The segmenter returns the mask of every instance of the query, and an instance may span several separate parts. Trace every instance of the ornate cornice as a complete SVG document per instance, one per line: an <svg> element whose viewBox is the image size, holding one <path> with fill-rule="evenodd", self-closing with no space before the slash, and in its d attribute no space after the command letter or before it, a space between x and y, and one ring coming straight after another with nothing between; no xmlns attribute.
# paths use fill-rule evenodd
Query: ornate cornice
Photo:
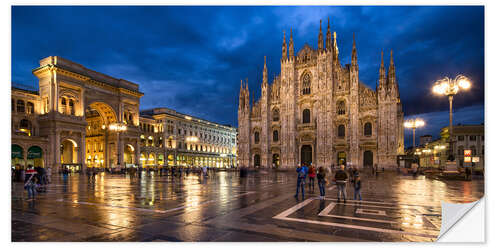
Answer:
<svg viewBox="0 0 500 250"><path fill-rule="evenodd" d="M120 87L116 87L106 83L98 81L87 76L77 73L58 67L55 65L46 65L33 70L33 74L38 77L41 77L44 73L52 71L53 72L76 79L94 86L108 90L117 93L121 93L126 94L140 98L144 95L142 92L130 90L125 88Z"/></svg>

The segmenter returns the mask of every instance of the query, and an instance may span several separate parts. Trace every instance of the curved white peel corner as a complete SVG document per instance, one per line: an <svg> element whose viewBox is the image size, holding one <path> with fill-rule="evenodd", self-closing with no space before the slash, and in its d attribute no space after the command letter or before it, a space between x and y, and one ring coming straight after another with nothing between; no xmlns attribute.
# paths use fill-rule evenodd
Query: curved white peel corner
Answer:
<svg viewBox="0 0 500 250"><path fill-rule="evenodd" d="M442 220L441 224L440 233L437 239L438 240L465 215L481 200L478 200L470 203L453 203L441 202L442 214Z"/></svg>

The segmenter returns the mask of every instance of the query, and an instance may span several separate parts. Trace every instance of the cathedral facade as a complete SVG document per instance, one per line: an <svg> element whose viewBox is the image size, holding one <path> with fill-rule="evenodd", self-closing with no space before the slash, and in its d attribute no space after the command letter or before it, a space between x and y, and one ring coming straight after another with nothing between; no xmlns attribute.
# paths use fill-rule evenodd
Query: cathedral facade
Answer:
<svg viewBox="0 0 500 250"><path fill-rule="evenodd" d="M339 53L335 31L331 34L329 21L325 41L320 24L317 50L306 44L296 55L291 31L288 45L284 34L282 48L281 73L269 84L266 62L264 58L263 78L261 85L261 98L256 101L250 101L248 83L241 82L239 97L238 120L238 161L240 166L262 167L294 168L299 164L314 164L318 166L328 166L344 164L360 167L366 167L376 164L380 167L390 168L397 166L397 155L404 153L404 134L402 105L400 99L393 58L391 49L389 68L386 72L382 55L376 90L371 89L360 81L356 46L354 36L350 64L342 65L339 60Z"/></svg>

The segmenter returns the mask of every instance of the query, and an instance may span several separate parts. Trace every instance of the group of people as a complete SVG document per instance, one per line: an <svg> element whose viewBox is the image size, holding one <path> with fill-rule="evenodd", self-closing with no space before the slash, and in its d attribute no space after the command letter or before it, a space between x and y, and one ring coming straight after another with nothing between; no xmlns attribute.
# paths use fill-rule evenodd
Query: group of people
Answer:
<svg viewBox="0 0 500 250"><path fill-rule="evenodd" d="M314 193L315 179L317 179L320 194L319 198L324 200L325 196L325 187L328 182L326 168L320 166L317 170L313 164L309 166L305 165L298 166L296 170L297 174L297 184L295 198L298 198L299 192L300 190L302 193L302 199L306 198L305 197L305 190L306 180L309 179L308 188L310 193ZM340 169L334 172L333 181L336 185L338 193L337 200L339 203L342 196L344 203L346 202L346 195L347 197L346 186L348 181L352 182L354 186L354 200L361 200L361 180L359 172L356 168L349 168L348 174L345 170L345 166L341 164Z"/></svg>
<svg viewBox="0 0 500 250"><path fill-rule="evenodd" d="M25 172L25 176L24 189L26 189L28 194L28 200L34 200L37 192L46 192L46 187L51 181L51 169L49 166L47 169L40 167L33 167L32 165L28 165L28 167Z"/></svg>

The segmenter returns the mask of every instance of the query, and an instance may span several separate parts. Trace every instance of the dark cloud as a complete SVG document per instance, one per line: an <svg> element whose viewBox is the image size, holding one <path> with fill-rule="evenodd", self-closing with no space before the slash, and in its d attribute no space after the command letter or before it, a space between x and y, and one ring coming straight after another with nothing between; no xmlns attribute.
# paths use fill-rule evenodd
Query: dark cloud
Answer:
<svg viewBox="0 0 500 250"><path fill-rule="evenodd" d="M141 101L141 108L165 106L210 120L237 125L237 96L241 79L248 78L252 91L259 97L263 56L267 55L270 77L279 73L283 30L288 34L293 27L295 47L297 52L306 42L316 48L320 18L324 21L323 30L326 34L326 21L329 16L332 27L337 33L341 62L345 64L350 62L353 31L356 35L361 80L375 89L380 59L380 51L384 49L386 66L389 61L389 51L393 49L401 95L405 114L409 115L447 110L447 98L433 96L430 91L433 82L445 76L454 76L460 73L470 76L474 83L471 91L460 93L455 99L455 108L484 105L484 8L480 6L447 6L417 7L411 6L391 7L383 6L349 7L161 7L152 6L132 7L109 6L77 7L53 7L13 6L12 11L12 81L36 87L37 81L30 71L38 66L38 60L50 55L65 57L100 72L139 83L145 95Z"/></svg>

